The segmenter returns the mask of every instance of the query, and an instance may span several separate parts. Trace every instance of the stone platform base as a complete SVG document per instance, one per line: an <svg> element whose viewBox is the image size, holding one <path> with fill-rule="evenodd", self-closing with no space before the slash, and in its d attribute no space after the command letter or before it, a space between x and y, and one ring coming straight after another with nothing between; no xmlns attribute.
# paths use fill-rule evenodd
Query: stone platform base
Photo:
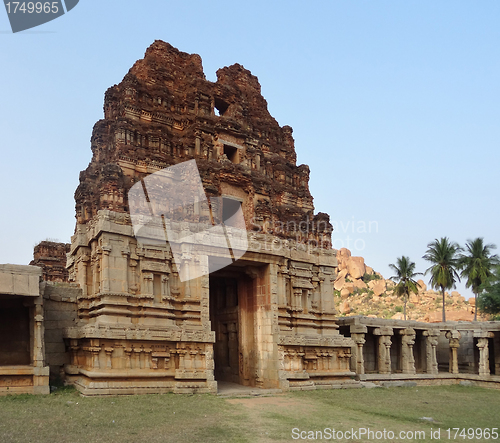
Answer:
<svg viewBox="0 0 500 443"><path fill-rule="evenodd" d="M401 387L424 386L449 385L455 385L474 386L497 389L500 389L500 376L493 375L487 376L475 374L460 374L440 373L435 375L431 374L417 374L413 375L403 374L366 374L359 376L360 380L373 383L383 387Z"/></svg>
<svg viewBox="0 0 500 443"><path fill-rule="evenodd" d="M49 379L49 367L36 367L28 365L18 365L14 366L0 366L0 395L21 394L50 394Z"/></svg>
<svg viewBox="0 0 500 443"><path fill-rule="evenodd" d="M176 393L183 394L206 393L217 393L217 382L200 379L184 380L177 380L172 373L165 371L155 373L142 371L121 371L118 373L93 372L82 369L66 367L66 383L74 386L83 396L127 395L144 394L153 394Z"/></svg>
<svg viewBox="0 0 500 443"><path fill-rule="evenodd" d="M340 389L361 388L362 386L360 382L355 380L346 380L342 381L338 380L327 383L317 383L313 382L305 383L301 382L297 383L290 383L288 390L292 391L303 390L331 389Z"/></svg>

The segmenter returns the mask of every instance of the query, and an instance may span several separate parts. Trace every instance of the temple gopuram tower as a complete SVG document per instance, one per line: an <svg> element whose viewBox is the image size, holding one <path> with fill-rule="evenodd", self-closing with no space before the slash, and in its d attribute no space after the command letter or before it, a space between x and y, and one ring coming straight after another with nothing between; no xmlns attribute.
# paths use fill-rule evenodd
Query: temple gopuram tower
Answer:
<svg viewBox="0 0 500 443"><path fill-rule="evenodd" d="M336 322L333 289L337 263L335 251L331 249L331 227L328 214L314 214L313 199L308 189L309 167L297 164L291 127L282 126L270 115L257 78L238 64L218 70L216 83L206 80L199 55L183 53L163 41L156 41L147 49L144 59L137 61L121 82L105 93L104 118L95 124L91 140L92 160L81 176L76 193L76 227L67 261L70 281L78 283L82 291L78 299L78 325L64 332L72 363L65 368L68 379L85 395L177 392L216 392L218 380L256 387L294 389L355 384L349 367L352 340L339 334ZM245 254L227 266L190 280L183 279L169 242L147 244L135 236L130 211L129 190L160 170L192 160L196 163L210 208L191 212L188 219L177 220L183 230L217 223L216 213L224 215L239 207L244 217ZM202 251L209 265L221 257L215 237ZM190 261L198 233L182 243L183 260Z"/></svg>

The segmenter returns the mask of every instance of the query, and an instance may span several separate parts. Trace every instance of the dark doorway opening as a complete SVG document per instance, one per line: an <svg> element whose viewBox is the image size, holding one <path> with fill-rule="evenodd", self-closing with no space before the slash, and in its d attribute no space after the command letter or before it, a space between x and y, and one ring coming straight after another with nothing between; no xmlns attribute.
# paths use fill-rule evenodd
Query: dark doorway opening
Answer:
<svg viewBox="0 0 500 443"><path fill-rule="evenodd" d="M368 331L365 336L365 343L363 347L363 356L365 367L365 373L369 374L378 372L378 343L376 338L373 334L373 328L368 328Z"/></svg>
<svg viewBox="0 0 500 443"><path fill-rule="evenodd" d="M399 330L395 330L395 334L391 337L392 343L390 350L391 366L391 373L402 373L402 337L398 334Z"/></svg>
<svg viewBox="0 0 500 443"><path fill-rule="evenodd" d="M255 299L254 292L255 281L244 272L245 268L232 265L209 275L209 300L211 328L215 332L214 357L215 369L214 374L217 381L231 382L249 386L256 386L257 355L254 328Z"/></svg>
<svg viewBox="0 0 500 443"><path fill-rule="evenodd" d="M17 296L6 296L0 295L0 366L23 365L27 365L31 364L31 348L30 325L29 308L24 306L23 302L24 298Z"/></svg>
<svg viewBox="0 0 500 443"><path fill-rule="evenodd" d="M215 277L210 276L210 317L212 328L216 336L216 341L214 345L215 376L217 380L227 381L239 383L239 326L238 303L238 284L237 279L233 278Z"/></svg>
<svg viewBox="0 0 500 443"><path fill-rule="evenodd" d="M427 359L427 337L423 336L423 331L417 329L416 332L415 343L413 348L414 352L415 368L417 374L426 373L428 364Z"/></svg>
<svg viewBox="0 0 500 443"><path fill-rule="evenodd" d="M496 372L496 359L495 352L496 350L494 344L494 338L489 338L488 341L489 358L489 362L490 374L493 375L497 375Z"/></svg>

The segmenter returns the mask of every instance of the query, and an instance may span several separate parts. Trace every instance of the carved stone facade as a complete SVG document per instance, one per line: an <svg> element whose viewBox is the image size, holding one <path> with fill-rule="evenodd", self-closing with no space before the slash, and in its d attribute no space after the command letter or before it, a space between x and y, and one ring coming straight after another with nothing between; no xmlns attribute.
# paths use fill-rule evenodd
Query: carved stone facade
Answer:
<svg viewBox="0 0 500 443"><path fill-rule="evenodd" d="M333 298L333 281L336 276L337 260L331 246L331 226L327 214L315 214L308 186L309 170L305 165L297 166L291 127L281 127L268 112L257 78L238 64L218 70L215 84L204 79L200 56L183 53L164 42L156 41L130 70L121 83L105 92L105 118L95 125L92 138L93 161L80 176L80 184L75 194L77 223L68 258L69 280L78 283L83 292L77 299L79 324L65 332L72 362L65 367L68 378L85 394L164 392L216 392L216 381L225 380L252 386L288 389L356 383L349 366L352 340L339 335ZM146 245L135 238L129 213L128 190L153 172L192 159L196 161L207 197L222 197L222 206L228 200L239 201L245 218L249 249L241 259L220 270L192 280L182 280L169 243ZM192 247L202 248L209 262L221 257L218 238L212 238L209 246L187 240L183 245L183 259L190 260ZM196 229L211 222L213 207L182 220L184 229Z"/></svg>

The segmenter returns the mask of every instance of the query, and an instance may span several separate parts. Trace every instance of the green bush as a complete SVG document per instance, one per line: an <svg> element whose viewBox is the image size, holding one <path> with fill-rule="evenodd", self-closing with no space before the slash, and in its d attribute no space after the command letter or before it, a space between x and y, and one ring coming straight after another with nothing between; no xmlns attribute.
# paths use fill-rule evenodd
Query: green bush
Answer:
<svg viewBox="0 0 500 443"><path fill-rule="evenodd" d="M403 312L403 307L401 306L396 306L395 308L395 312Z"/></svg>
<svg viewBox="0 0 500 443"><path fill-rule="evenodd" d="M366 288L355 288L352 294L353 295L361 295L365 293L367 293L370 291Z"/></svg>
<svg viewBox="0 0 500 443"><path fill-rule="evenodd" d="M376 273L370 275L370 274L365 273L362 278L363 282L367 283L373 280L380 280L381 278L379 275L375 274Z"/></svg>

